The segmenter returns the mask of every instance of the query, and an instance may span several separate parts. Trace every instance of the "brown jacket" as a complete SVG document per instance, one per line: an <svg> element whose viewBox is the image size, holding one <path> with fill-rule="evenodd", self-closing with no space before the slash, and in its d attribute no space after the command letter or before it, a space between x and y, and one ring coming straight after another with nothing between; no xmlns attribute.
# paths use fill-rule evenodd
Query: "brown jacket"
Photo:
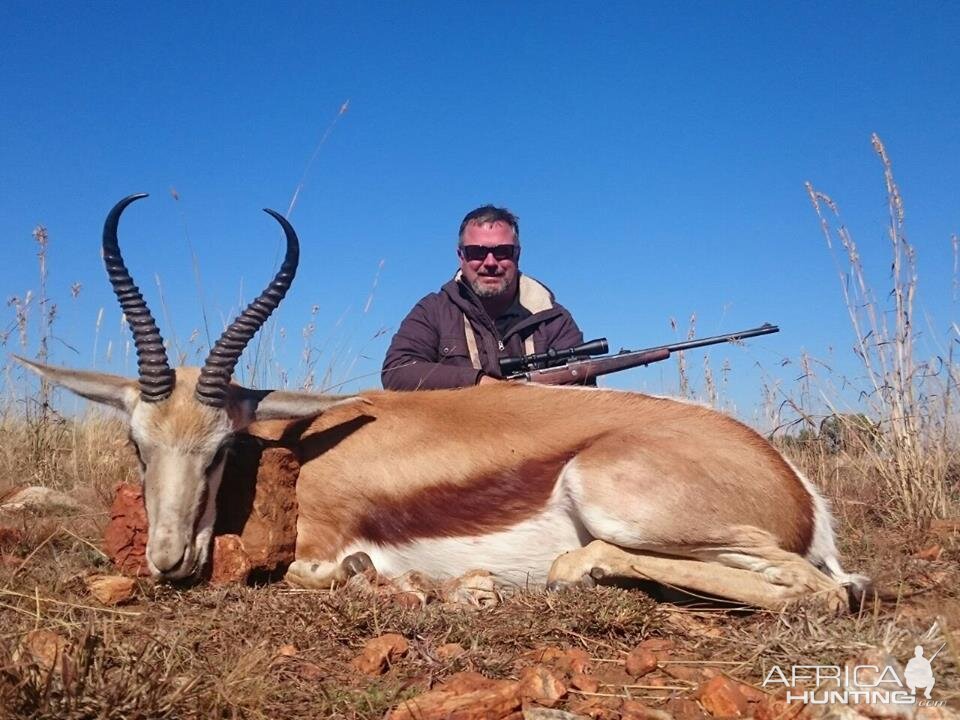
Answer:
<svg viewBox="0 0 960 720"><path fill-rule="evenodd" d="M436 293L432 293L421 299L402 322L388 349L382 369L382 384L385 389L400 390L437 389L470 386L476 384L482 374L500 378L499 358L568 348L583 343L583 336L569 312L555 301L550 289L527 275L520 273L518 302L526 316L507 329L502 338L472 290L461 281L459 273Z"/></svg>

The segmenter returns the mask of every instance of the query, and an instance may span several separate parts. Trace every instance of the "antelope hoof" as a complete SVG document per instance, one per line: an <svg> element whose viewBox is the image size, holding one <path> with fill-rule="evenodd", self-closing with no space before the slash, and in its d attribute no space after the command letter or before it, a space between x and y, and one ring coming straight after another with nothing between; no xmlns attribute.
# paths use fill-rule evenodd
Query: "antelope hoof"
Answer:
<svg viewBox="0 0 960 720"><path fill-rule="evenodd" d="M858 613L877 601L879 595L875 586L870 578L860 575L855 575L851 583L844 583L843 587L846 592L848 601L849 611L853 613Z"/></svg>
<svg viewBox="0 0 960 720"><path fill-rule="evenodd" d="M347 578L364 573L368 570L375 570L373 563L367 554L363 552L358 552L345 557L341 562L341 567L344 577Z"/></svg>

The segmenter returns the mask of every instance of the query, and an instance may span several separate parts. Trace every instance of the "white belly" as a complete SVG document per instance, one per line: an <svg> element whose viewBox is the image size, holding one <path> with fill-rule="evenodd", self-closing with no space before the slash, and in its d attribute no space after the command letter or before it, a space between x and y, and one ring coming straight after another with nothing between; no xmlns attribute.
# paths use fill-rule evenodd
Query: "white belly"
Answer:
<svg viewBox="0 0 960 720"><path fill-rule="evenodd" d="M566 502L553 498L543 512L505 530L481 536L452 537L419 539L400 545L379 545L367 542L353 544L343 552L338 560L355 552L364 552L368 554L378 572L388 577L396 577L414 569L435 578L457 577L471 570L486 570L493 574L498 582L522 587L544 585L553 560L562 553L584 546L592 539L570 511Z"/></svg>

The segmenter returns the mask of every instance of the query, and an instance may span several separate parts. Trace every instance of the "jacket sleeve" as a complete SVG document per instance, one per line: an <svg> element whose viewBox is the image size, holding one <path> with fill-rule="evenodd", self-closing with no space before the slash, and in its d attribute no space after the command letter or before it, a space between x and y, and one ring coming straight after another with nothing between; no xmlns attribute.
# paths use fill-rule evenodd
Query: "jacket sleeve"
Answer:
<svg viewBox="0 0 960 720"><path fill-rule="evenodd" d="M483 373L471 367L459 367L441 362L438 353L439 338L436 320L432 316L436 313L431 313L432 296L428 296L419 302L403 320L389 347L382 367L381 380L384 388L390 390L411 390L456 388L475 385Z"/></svg>

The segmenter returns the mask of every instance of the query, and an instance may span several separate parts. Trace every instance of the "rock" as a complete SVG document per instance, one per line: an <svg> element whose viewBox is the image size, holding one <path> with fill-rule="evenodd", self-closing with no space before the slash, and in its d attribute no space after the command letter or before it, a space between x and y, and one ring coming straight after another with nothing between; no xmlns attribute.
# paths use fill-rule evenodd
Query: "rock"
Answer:
<svg viewBox="0 0 960 720"><path fill-rule="evenodd" d="M521 707L521 699L518 694L518 686L516 682L488 680L484 687L470 691L463 692L447 689L443 686L403 702L389 713L386 720L502 720Z"/></svg>
<svg viewBox="0 0 960 720"><path fill-rule="evenodd" d="M409 648L409 643L403 636L395 633L390 633L372 639L367 642L362 653L351 661L351 665L360 672L370 675L378 675L386 671L391 664L408 652Z"/></svg>
<svg viewBox="0 0 960 720"><path fill-rule="evenodd" d="M644 648L638 647L631 651L627 656L625 660L625 667L628 674L638 678L643 676L651 672L657 668L658 662L657 656L649 650Z"/></svg>
<svg viewBox="0 0 960 720"><path fill-rule="evenodd" d="M14 664L22 671L26 670L30 665L35 665L43 672L47 674L54 672L61 674L67 671L69 663L65 655L68 642L64 637L52 632L38 629L25 634L13 655Z"/></svg>
<svg viewBox="0 0 960 720"><path fill-rule="evenodd" d="M567 688L561 680L547 668L541 665L526 667L520 675L518 683L518 689L521 699L533 701L539 704L549 707L555 706L567 693Z"/></svg>
<svg viewBox="0 0 960 720"><path fill-rule="evenodd" d="M215 536L210 581L214 585L237 584L245 584L252 569L252 561L245 549L245 544L239 536L230 534Z"/></svg>
<svg viewBox="0 0 960 720"><path fill-rule="evenodd" d="M589 673L592 669L592 663L590 655L581 649L564 649L548 646L523 653L520 658L536 664L543 664L565 673Z"/></svg>
<svg viewBox="0 0 960 720"><path fill-rule="evenodd" d="M578 648L564 650L564 659L559 666L559 669L574 674L586 674L591 672L593 668L591 656L585 651Z"/></svg>
<svg viewBox="0 0 960 720"><path fill-rule="evenodd" d="M93 575L85 578L84 582L89 592L101 603L105 605L113 606L128 602L134 598L136 591L136 581L130 577L111 575Z"/></svg>
<svg viewBox="0 0 960 720"><path fill-rule="evenodd" d="M104 531L103 547L104 551L120 572L140 576L150 575L145 556L148 526L141 485L123 483L117 486L110 512L110 519Z"/></svg>
<svg viewBox="0 0 960 720"><path fill-rule="evenodd" d="M83 505L68 494L41 486L27 486L8 495L0 506L0 511L14 512L27 510L61 512L75 512L84 509Z"/></svg>
<svg viewBox="0 0 960 720"><path fill-rule="evenodd" d="M582 673L574 673L570 679L570 685L574 688L587 693L594 693L598 692L600 685L599 680L594 676Z"/></svg>
<svg viewBox="0 0 960 720"><path fill-rule="evenodd" d="M296 543L297 502L296 484L300 468L299 460L291 447L283 446L264 447L261 441L248 435L240 435L229 457L217 501L218 514L214 534L235 534L241 537L254 570L269 574L293 562Z"/></svg>
<svg viewBox="0 0 960 720"><path fill-rule="evenodd" d="M696 692L701 704L708 713L716 718L729 718L746 716L748 709L748 703L746 698L733 681L723 675L712 678L701 686Z"/></svg>

